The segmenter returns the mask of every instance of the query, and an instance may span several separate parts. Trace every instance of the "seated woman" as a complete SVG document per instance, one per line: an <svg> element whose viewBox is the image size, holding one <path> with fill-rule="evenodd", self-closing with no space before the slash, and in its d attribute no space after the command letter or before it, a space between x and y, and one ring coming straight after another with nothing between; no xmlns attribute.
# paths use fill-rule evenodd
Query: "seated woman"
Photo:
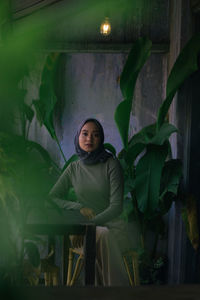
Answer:
<svg viewBox="0 0 200 300"><path fill-rule="evenodd" d="M128 279L123 262L121 252L129 247L128 242L126 223L119 217L122 211L123 193L123 176L121 167L119 161L104 149L104 132L100 123L95 119L86 119L80 127L75 137L75 146L76 152L79 156L79 160L71 163L63 173L51 191L50 195L58 205L66 209L79 210L81 214L87 219L93 222L97 225L96 232L96 284L105 286L118 285L128 285ZM78 200L77 202L63 201L70 187L74 188ZM83 246L83 236L71 236L72 246L76 248Z"/></svg>

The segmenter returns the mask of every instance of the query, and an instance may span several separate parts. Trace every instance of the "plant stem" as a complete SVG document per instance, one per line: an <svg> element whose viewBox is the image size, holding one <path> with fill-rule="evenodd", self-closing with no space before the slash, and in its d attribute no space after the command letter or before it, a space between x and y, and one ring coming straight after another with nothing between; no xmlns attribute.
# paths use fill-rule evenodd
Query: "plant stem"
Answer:
<svg viewBox="0 0 200 300"><path fill-rule="evenodd" d="M21 121L22 135L24 138L25 140L26 136L26 121L25 117L24 112L22 109L20 113L21 115Z"/></svg>
<svg viewBox="0 0 200 300"><path fill-rule="evenodd" d="M152 252L152 259L155 258L157 247L159 234L157 233L156 232L155 241L154 239L154 244Z"/></svg>
<svg viewBox="0 0 200 300"><path fill-rule="evenodd" d="M28 139L29 131L31 123L29 120L28 127L26 133L26 139Z"/></svg>
<svg viewBox="0 0 200 300"><path fill-rule="evenodd" d="M65 156L61 148L60 144L56 135L55 133L54 137L58 146L62 156L66 164L67 161Z"/></svg>
<svg viewBox="0 0 200 300"><path fill-rule="evenodd" d="M144 232L143 228L144 229L142 225L142 220L141 220L139 211L136 197L134 191L131 191L131 194L133 205L135 209L135 213L137 222L139 226L140 234L141 242L141 246L144 250L145 245L144 247L144 234L143 230Z"/></svg>

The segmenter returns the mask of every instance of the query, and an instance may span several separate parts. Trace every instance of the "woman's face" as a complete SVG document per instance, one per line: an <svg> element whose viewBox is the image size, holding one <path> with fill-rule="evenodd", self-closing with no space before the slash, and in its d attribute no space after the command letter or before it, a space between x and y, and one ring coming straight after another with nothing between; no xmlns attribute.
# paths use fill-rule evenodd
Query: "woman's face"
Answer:
<svg viewBox="0 0 200 300"><path fill-rule="evenodd" d="M99 146L101 142L100 133L98 128L96 124L92 122L87 122L82 128L79 137L79 145L81 149L87 152L91 152L97 149Z"/></svg>

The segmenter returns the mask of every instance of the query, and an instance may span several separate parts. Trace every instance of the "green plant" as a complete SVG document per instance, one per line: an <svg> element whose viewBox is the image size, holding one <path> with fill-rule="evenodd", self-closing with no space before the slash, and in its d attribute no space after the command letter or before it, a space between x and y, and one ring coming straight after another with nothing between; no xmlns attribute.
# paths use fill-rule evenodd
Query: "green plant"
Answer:
<svg viewBox="0 0 200 300"><path fill-rule="evenodd" d="M121 75L120 86L124 99L117 107L115 113L115 121L119 131L124 147L118 155L120 161L124 171L125 187L125 209L124 216L127 220L133 216L138 223L140 229L141 239L141 246L145 251L145 236L149 230L155 231L155 241L152 253L150 255L151 259L155 258L158 238L164 235L165 231L165 226L163 217L169 210L173 201L175 201L182 172L182 168L180 160L176 159L170 159L171 151L169 138L171 134L177 132L176 128L166 120L167 114L171 103L176 92L188 77L197 70L197 59L200 48L200 35L198 34L191 39L180 53L172 69L167 82L167 86L166 97L159 110L157 120L155 123L145 127L128 140L129 126L133 95L136 81L139 73L150 54L151 48L151 42L146 38L140 38L134 45L130 52Z"/></svg>
<svg viewBox="0 0 200 300"><path fill-rule="evenodd" d="M40 145L32 141L27 140L28 133L28 128L34 116L34 112L31 106L25 102L26 91L22 87L22 82L23 78L29 75L29 71L32 67L35 61L36 57L33 49L35 44L42 44L43 30L35 30L37 26L31 22L27 22L24 26L19 26L13 30L7 13L8 6L6 1L1 1L0 8L1 21L0 28L1 43L0 52L0 83L0 162L0 218L1 226L0 233L1 245L0 254L1 258L0 263L0 279L1 283L6 282L14 284L20 284L23 282L24 258L28 259L31 265L35 267L39 267L40 261L38 248L35 242L41 242L39 238L27 232L26 227L27 218L31 210L36 207L40 207L40 209L45 209L45 203L47 196L49 190L61 171L52 160L48 152Z"/></svg>

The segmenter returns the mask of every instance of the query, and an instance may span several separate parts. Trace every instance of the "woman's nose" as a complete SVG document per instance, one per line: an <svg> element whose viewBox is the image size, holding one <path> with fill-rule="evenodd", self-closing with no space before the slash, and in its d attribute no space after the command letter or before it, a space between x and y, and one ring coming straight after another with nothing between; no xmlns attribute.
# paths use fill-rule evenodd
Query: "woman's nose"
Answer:
<svg viewBox="0 0 200 300"><path fill-rule="evenodd" d="M93 135L92 134L88 134L87 138L88 138L89 141L93 139Z"/></svg>

